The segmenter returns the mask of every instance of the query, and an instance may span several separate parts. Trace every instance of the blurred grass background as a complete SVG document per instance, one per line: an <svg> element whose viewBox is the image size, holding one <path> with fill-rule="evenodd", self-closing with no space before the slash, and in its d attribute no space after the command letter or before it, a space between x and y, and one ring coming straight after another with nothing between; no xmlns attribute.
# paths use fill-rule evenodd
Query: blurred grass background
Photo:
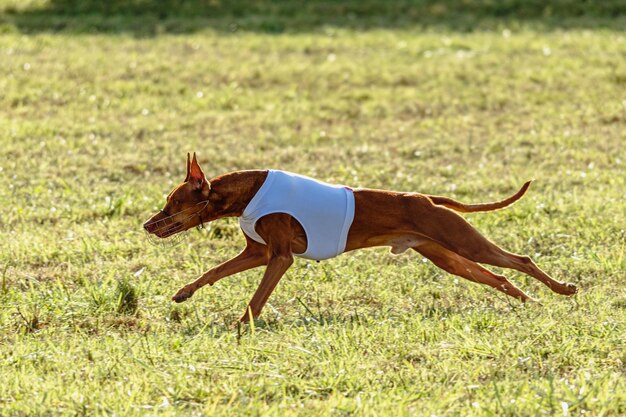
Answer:
<svg viewBox="0 0 626 417"><path fill-rule="evenodd" d="M226 32L241 30L276 34L309 31L328 26L362 30L381 28L443 28L458 31L470 31L478 29L492 29L502 25L521 25L544 29L571 28L605 28L624 29L624 0L607 0L600 2L584 0L505 0L501 1L485 0L406 0L384 1L330 0L305 1L301 0L243 0L233 1L211 0L114 0L110 1L92 0L29 0L23 1L5 0L3 21L23 32L62 31L83 33L98 32L129 32L142 36L148 36L160 33L189 33L209 28Z"/></svg>

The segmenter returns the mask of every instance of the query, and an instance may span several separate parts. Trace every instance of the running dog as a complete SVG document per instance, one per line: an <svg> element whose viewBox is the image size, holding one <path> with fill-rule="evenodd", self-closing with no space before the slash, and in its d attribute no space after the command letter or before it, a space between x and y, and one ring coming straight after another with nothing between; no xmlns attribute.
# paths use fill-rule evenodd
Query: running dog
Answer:
<svg viewBox="0 0 626 417"><path fill-rule="evenodd" d="M265 170L249 170L232 172L207 180L194 153L192 158L187 154L187 174L185 180L170 193L164 208L150 218L144 225L146 231L159 237L164 238L223 217L238 217L246 240L246 248L235 257L211 269L194 281L181 288L171 299L179 303L188 299L201 287L214 284L220 279L251 268L266 266L262 280L241 319L242 323L258 317L278 282L291 265L295 256L318 260L327 259L352 250L377 246L391 246L391 253L398 254L410 249L418 252L449 273L486 285L522 301L533 300L505 277L486 270L480 263L518 270L537 279L558 294L573 295L578 291L574 284L556 281L543 271L527 256L514 254L500 248L483 236L455 211L468 213L501 209L510 205L522 197L530 185L527 181L517 193L501 201L478 204L465 204L446 197L362 188L352 189L348 187L328 184L303 176L283 171Z"/></svg>

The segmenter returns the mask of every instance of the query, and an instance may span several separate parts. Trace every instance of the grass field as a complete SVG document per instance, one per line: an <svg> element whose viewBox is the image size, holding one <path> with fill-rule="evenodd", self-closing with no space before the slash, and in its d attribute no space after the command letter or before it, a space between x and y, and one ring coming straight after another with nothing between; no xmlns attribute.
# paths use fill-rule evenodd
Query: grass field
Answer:
<svg viewBox="0 0 626 417"><path fill-rule="evenodd" d="M624 416L626 412L626 12L622 2L532 1L469 1L329 2L244 1L230 6L219 2L115 2L101 10L99 1L0 1L0 325L0 416L64 415L359 416ZM205 288L184 304L174 305L169 297L181 286L244 247L236 219L219 220L203 231L191 231L180 246L151 246L140 225L164 203L164 195L184 177L185 154L195 150L208 176L239 169L274 167L351 185L448 195L467 202L489 201L511 194L527 179L536 179L527 197L508 210L465 216L488 237L509 250L530 255L556 279L577 283L581 292L574 299L556 295L536 281L513 271L501 271L542 303L525 306L495 291L444 273L415 254L392 255L384 248L352 253L321 263L296 260L255 325L235 326L260 280L262 269L245 272Z"/></svg>

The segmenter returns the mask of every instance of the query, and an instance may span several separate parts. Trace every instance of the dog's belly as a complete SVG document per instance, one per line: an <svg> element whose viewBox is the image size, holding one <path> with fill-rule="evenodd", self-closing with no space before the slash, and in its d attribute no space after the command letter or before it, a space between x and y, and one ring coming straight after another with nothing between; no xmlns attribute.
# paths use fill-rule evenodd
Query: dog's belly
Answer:
<svg viewBox="0 0 626 417"><path fill-rule="evenodd" d="M390 251L394 254L400 254L404 252L410 248L414 248L427 241L425 238L414 235L406 235L392 238L386 243L391 247Z"/></svg>

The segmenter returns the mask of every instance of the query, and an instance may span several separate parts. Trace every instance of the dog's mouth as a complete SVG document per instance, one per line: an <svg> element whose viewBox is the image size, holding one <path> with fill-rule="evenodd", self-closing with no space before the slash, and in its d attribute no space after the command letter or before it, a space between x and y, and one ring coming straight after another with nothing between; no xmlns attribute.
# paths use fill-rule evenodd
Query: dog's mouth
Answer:
<svg viewBox="0 0 626 417"><path fill-rule="evenodd" d="M145 225L145 229L150 233L155 235L160 238L166 238L171 236L183 230L183 224L179 222L174 222L167 224L158 221L153 223L149 223Z"/></svg>
<svg viewBox="0 0 626 417"><path fill-rule="evenodd" d="M159 230L155 231L155 233L158 237L162 238L166 238L171 236L181 231L182 231L183 227L182 223L176 222L173 223L164 227Z"/></svg>

